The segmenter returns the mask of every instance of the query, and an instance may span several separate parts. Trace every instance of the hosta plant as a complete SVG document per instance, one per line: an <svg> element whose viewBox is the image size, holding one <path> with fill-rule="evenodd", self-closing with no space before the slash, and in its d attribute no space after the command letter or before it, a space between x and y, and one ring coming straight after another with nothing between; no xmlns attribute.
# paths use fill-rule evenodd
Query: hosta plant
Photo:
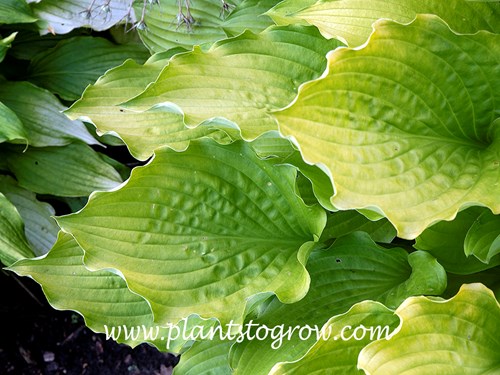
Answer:
<svg viewBox="0 0 500 375"><path fill-rule="evenodd" d="M500 4L494 1L336 0L233 1L93 1L87 6L71 0L27 2L7 1L1 8L0 73L0 154L0 259L9 271L36 279L54 308L78 311L92 330L132 346L147 342L162 350L182 354L173 374L494 374L500 372L500 120ZM101 31L113 26L111 32L88 35L85 28ZM50 203L56 202L66 209L56 213Z"/></svg>

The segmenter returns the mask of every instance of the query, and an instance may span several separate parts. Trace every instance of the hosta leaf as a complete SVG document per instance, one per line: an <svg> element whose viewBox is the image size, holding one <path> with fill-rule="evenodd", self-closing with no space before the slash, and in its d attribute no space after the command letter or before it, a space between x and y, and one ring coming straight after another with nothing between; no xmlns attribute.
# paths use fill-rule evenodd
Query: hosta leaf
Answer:
<svg viewBox="0 0 500 375"><path fill-rule="evenodd" d="M322 234L322 239L326 241L327 240L340 237L357 231L367 232L375 242L387 243L391 243L396 236L396 229L385 219L374 221L369 220L365 216L354 210L349 210L347 211L340 211L329 214L327 218L327 224Z"/></svg>
<svg viewBox="0 0 500 375"><path fill-rule="evenodd" d="M371 375L412 374L424 375L429 374L497 374L500 370L500 329L498 323L500 316L500 307L492 292L481 284L471 284L463 286L456 296L447 301L433 300L423 297L415 297L407 299L395 312L401 319L402 323L397 332L390 340L382 340L371 343L360 352L359 367Z"/></svg>
<svg viewBox="0 0 500 375"><path fill-rule="evenodd" d="M262 135L252 143L252 147L259 157L268 159L277 164L289 164L297 167L303 176L310 182L312 193L314 197L311 201L320 203L325 209L334 211L335 209L330 202L330 198L333 194L333 187L330 181L330 178L322 169L315 165L310 165L304 162L300 153L290 140L282 137L275 131L271 131ZM302 198L304 199L303 191L299 188ZM312 202L305 202L309 204Z"/></svg>
<svg viewBox="0 0 500 375"><path fill-rule="evenodd" d="M86 89L81 99L65 112L71 119L81 119L94 124L100 134L116 134L125 141L132 155L141 160L147 160L153 153L154 149L167 144L178 151L186 148L190 139L195 139L207 135L223 141L225 132L235 133L237 139L239 132L234 125L227 121L220 119L205 122L195 130L184 125L184 114L177 106L169 104L159 104L144 112L130 111L119 107L118 105L143 91L148 84L154 81L171 56L179 50L172 50L154 56L143 65L138 64L131 60L127 61L120 66L110 70L93 85Z"/></svg>
<svg viewBox="0 0 500 375"><path fill-rule="evenodd" d="M37 20L34 16L26 2L21 0L3 0L0 4L0 24L30 23Z"/></svg>
<svg viewBox="0 0 500 375"><path fill-rule="evenodd" d="M85 127L82 122L69 120L66 116L60 113L65 107L58 101L56 97L47 91L31 84L27 82L12 82L0 81L0 101L12 110L22 122L30 145L38 147L51 146L59 146L68 144L75 140L80 140L90 144L98 144Z"/></svg>
<svg viewBox="0 0 500 375"><path fill-rule="evenodd" d="M350 46L355 47L365 43L372 31L372 24L377 20L382 18L389 19L402 23L411 22L419 13L434 14L440 17L454 30L460 33L473 33L479 30L486 30L499 33L500 29L498 21L499 13L498 1L493 4L482 4L478 1L458 0L441 1L431 0L401 0L397 1L373 0L300 0L285 0L266 13L278 24L303 23L317 26L323 35L328 38L337 38L345 42Z"/></svg>
<svg viewBox="0 0 500 375"><path fill-rule="evenodd" d="M32 5L33 12L39 19L37 24L42 35L49 33L54 34L65 34L76 28L85 27L89 27L97 31L103 31L124 20L130 15L133 20L133 14L130 13L130 8L131 0L114 0L102 2L98 1L64 0L44 0ZM109 8L104 5L108 4Z"/></svg>
<svg viewBox="0 0 500 375"><path fill-rule="evenodd" d="M0 63L4 59L6 54L15 38L18 32L14 32L7 37L0 39Z"/></svg>
<svg viewBox="0 0 500 375"><path fill-rule="evenodd" d="M147 166L134 169L128 182L119 190L109 193L94 193L82 212L57 219L60 226L74 236L86 253L85 263L93 269L114 268L123 274L131 290L143 296L150 302L156 321L160 323L175 322L191 314L217 318L224 324L231 320L241 323L245 306L245 299L260 292L274 292L283 302L290 303L303 297L309 287L309 277L304 266L312 245L311 240L317 239L325 223L324 212L317 207L307 207L294 192L295 169L287 166L276 167L257 157L248 144L240 141L224 146L207 139L192 142L187 151L179 153L165 148L157 150L154 159Z"/></svg>
<svg viewBox="0 0 500 375"><path fill-rule="evenodd" d="M322 374L343 374L347 375L364 373L357 368L359 352L372 341L380 339L384 340L389 338L392 331L399 326L400 321L393 311L379 303L370 301L364 301L353 306L347 313L335 316L326 323L321 332L322 336L308 352L305 356L296 362L282 363L277 364L269 374L275 375Z"/></svg>
<svg viewBox="0 0 500 375"><path fill-rule="evenodd" d="M61 232L53 248L44 258L22 260L13 265L8 269L22 276L30 276L41 285L48 300L54 308L62 310L74 310L84 316L86 325L94 331L111 335L115 341L135 346L143 342L149 342L161 350L166 351L166 338L169 333L168 327L164 327L154 324L152 314L148 304L145 299L130 291L122 278L110 271L89 271L83 264L83 252L74 239L69 235ZM168 348L172 351L178 351L181 347L182 342L178 341ZM197 324L201 325L204 323L198 319ZM149 337L144 336L150 333Z"/></svg>
<svg viewBox="0 0 500 375"><path fill-rule="evenodd" d="M422 14L411 25L402 25L385 20L378 21L368 44L363 49L339 49L329 55L329 72L320 79L302 86L297 100L285 110L275 114L285 135L293 135L297 140L306 161L325 164L331 170L336 190L332 204L342 210L364 208L384 215L394 224L401 238L414 239L428 226L440 220L451 220L460 209L472 205L485 205L498 214L500 207L497 191L500 180L500 148L497 116L499 91L495 89L500 83L499 35L482 32L472 35L456 35L436 16Z"/></svg>
<svg viewBox="0 0 500 375"><path fill-rule="evenodd" d="M179 46L189 49L193 46L216 41L227 38L226 34L220 25L224 21L220 17L220 13L221 7L219 3L208 0L199 0L191 2L190 11L193 18L197 22L193 25L187 26L182 21L178 21L177 17L179 13L179 6L176 2L166 1L162 2L158 5L150 8L146 8L144 22L139 24L139 34L143 42L153 53L160 52ZM136 3L134 7L137 19L140 20L143 12L143 3ZM183 9L182 12L187 17L187 12L182 2ZM181 14L180 20L184 19Z"/></svg>
<svg viewBox="0 0 500 375"><path fill-rule="evenodd" d="M402 248L385 249L375 244L366 233L357 232L338 239L328 250L312 253L307 265L307 269L311 276L311 286L307 295L299 302L289 305L282 304L277 300L272 301L257 319L258 323L271 327L283 325L290 327L307 325L320 328L333 316L344 313L356 303L366 300L377 300L391 307L396 307L406 298L413 295L427 294L438 295L443 292L446 286L446 276L444 271L432 256L419 251L408 255ZM303 341L296 332L291 339L285 339L280 343L277 339L275 345L282 345L271 349L274 341L270 338L263 341L253 340L234 345L231 355L231 367L236 369L235 374L267 374L274 365L279 362L299 360L316 341L315 334Z"/></svg>
<svg viewBox="0 0 500 375"><path fill-rule="evenodd" d="M160 102L168 99L159 99L157 105L151 108L146 106L144 111L129 110L118 105L143 91L146 86L155 80L174 52L170 51L159 60L153 59L142 66L128 60L121 66L109 71L92 86L85 91L81 100L77 101L66 113L71 119L80 119L94 123L100 133L114 133L119 135L127 144L131 153L138 159L145 160L151 156L155 148L164 145L168 145L174 149L181 150L186 148L189 140L209 134L214 137L214 131L218 128L228 131L232 131L230 124L219 121L205 123L204 126L194 129L185 126L184 113L177 106ZM250 34L234 41L234 48L241 48L249 40L266 47L272 46L281 34L291 40L297 33L279 29L269 31L260 42ZM243 111L248 114L236 114L237 117L245 116L259 127L261 123L251 118L251 109L247 108ZM327 43L316 33L309 37L319 39L317 48L322 46L324 54L329 49L322 44ZM207 119L218 114L227 117L226 112L212 110L212 113L207 113ZM329 182L324 184L325 194L333 192ZM204 94L191 92L187 98L192 98ZM301 170L308 168L316 171L317 167L309 166L302 162L304 166ZM321 203L329 205L329 196L325 196ZM181 59L180 65L187 57L176 56L174 60ZM225 48L229 54L230 47L220 47L223 52ZM283 105L287 104L291 97L283 101ZM230 95L222 100L231 100ZM323 59L318 53L314 57ZM196 81L191 81L189 85L195 85ZM179 77L179 85L184 83ZM318 67L317 74L323 69ZM202 56L211 56L200 52ZM183 69L181 65L174 69ZM212 89L206 95L212 95ZM290 78L283 78L287 83ZM313 59L313 51L309 57ZM270 119L260 110L261 114ZM205 69L201 66L195 69ZM248 81L241 84L248 85ZM298 50L300 46L293 47ZM230 76L226 80L231 81ZM198 125L195 121L192 125Z"/></svg>
<svg viewBox="0 0 500 375"><path fill-rule="evenodd" d="M167 144L176 149L180 150L185 149L191 136L200 136L200 130L192 132L184 125L182 112L173 105L159 105L144 112L130 111L119 107L118 105L143 91L147 85L154 81L163 68L168 62L168 54L161 59L141 65L129 59L121 65L108 71L104 76L100 77L94 85L88 87L83 94L82 98L72 105L65 113L72 119L81 119L94 124L99 134L116 134L125 141L132 155L141 160L146 160L152 155L155 148Z"/></svg>
<svg viewBox="0 0 500 375"><path fill-rule="evenodd" d="M81 36L63 40L54 47L38 54L33 59L29 68L29 80L57 94L62 98L68 100L75 100L79 98L86 87L95 81L109 69L121 64L125 59L130 58L142 63L149 57L149 53L137 45L116 45L103 38Z"/></svg>
<svg viewBox="0 0 500 375"><path fill-rule="evenodd" d="M473 255L481 261L489 264L492 258L498 261L498 255L500 252L500 216L494 215L489 211L485 211L478 217L469 230L465 239L464 245L465 253L468 256Z"/></svg>
<svg viewBox="0 0 500 375"><path fill-rule="evenodd" d="M22 219L14 205L0 192L0 260L3 264L8 266L20 259L33 257L34 256L33 252L27 242L24 232L24 224Z"/></svg>
<svg viewBox="0 0 500 375"><path fill-rule="evenodd" d="M459 213L453 221L449 222L440 222L428 228L416 239L415 248L421 250L426 251L433 255L447 271L457 274L472 274L493 267L500 264L500 256L496 256L486 264L482 262L473 256L466 257L464 244L468 232L476 220L486 209L477 207L473 207Z"/></svg>
<svg viewBox="0 0 500 375"><path fill-rule="evenodd" d="M207 375L211 374L224 375L228 375L232 374L231 368L229 366L227 357L232 343L231 341L216 339L211 340L196 342L187 352L182 354L180 361L174 368L173 375Z"/></svg>
<svg viewBox="0 0 500 375"><path fill-rule="evenodd" d="M18 148L9 148L5 155L9 168L14 174L20 186L37 193L71 197L86 196L96 190L110 190L118 186L122 181L118 172L107 163L90 147L83 144L76 143L61 147L30 148L24 152Z"/></svg>
<svg viewBox="0 0 500 375"><path fill-rule="evenodd" d="M21 121L13 111L2 103L0 101L0 142L9 141L21 143L28 143L28 136L25 130Z"/></svg>
<svg viewBox="0 0 500 375"><path fill-rule="evenodd" d="M107 125L108 122L112 122L113 117L119 117L122 122L124 120L120 117L123 112L115 106L139 94L145 89L147 85L153 82L159 74L164 66L168 63L168 59L152 63L146 62L143 66L132 60L127 60L121 65L111 69L98 79L95 84L88 86L82 95L82 98L75 102L65 113L72 119L83 118L97 126L98 130L102 132L108 131L114 127Z"/></svg>
<svg viewBox="0 0 500 375"><path fill-rule="evenodd" d="M51 216L55 216L55 211L51 205L37 200L35 194L18 186L16 181L10 177L6 176L0 176L0 192L6 196L9 200L15 206L24 222L25 235L35 254L40 255L47 253L55 242L59 228L56 222Z"/></svg>
<svg viewBox="0 0 500 375"><path fill-rule="evenodd" d="M134 110L146 110L157 104L164 102L172 102L181 108L185 115L186 124L193 126L212 117L224 117L236 123L241 129L244 137L252 139L266 131L276 129L276 121L267 112L280 108L288 104L295 97L299 84L320 76L326 65L325 53L339 45L337 41L326 41L314 28L298 27L272 27L258 35L247 32L237 37L216 43L205 53L198 47L192 52L174 56L155 82L136 98L124 104L128 108Z"/></svg>
<svg viewBox="0 0 500 375"><path fill-rule="evenodd" d="M178 19L179 11L178 3L170 1L162 1L159 6L147 7L143 23L138 24L139 33L145 45L153 52L160 52L175 47L183 47L190 50L192 46L215 42L231 36L235 36L247 29L257 33L274 24L269 17L263 14L278 2L275 0L243 0L229 1L231 13L225 17L222 11L221 2L206 0L197 0L190 3L189 11L194 22L183 22L184 19L189 19L187 9L183 3L182 8L182 15ZM140 19L143 12L143 2L137 2L135 6L136 19Z"/></svg>

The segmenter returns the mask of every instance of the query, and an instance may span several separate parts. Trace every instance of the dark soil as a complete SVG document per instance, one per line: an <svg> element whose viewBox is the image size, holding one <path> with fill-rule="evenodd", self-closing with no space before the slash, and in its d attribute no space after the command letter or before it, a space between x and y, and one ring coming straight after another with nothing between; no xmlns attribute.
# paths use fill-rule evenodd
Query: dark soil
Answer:
<svg viewBox="0 0 500 375"><path fill-rule="evenodd" d="M104 334L97 334L86 328L80 315L70 311L56 311L47 302L39 285L29 278L17 276L0 270L1 299L0 314L0 374L27 375L54 375L58 374L115 375L169 375L179 358L169 354L160 352L155 348L146 344L134 348L105 339Z"/></svg>

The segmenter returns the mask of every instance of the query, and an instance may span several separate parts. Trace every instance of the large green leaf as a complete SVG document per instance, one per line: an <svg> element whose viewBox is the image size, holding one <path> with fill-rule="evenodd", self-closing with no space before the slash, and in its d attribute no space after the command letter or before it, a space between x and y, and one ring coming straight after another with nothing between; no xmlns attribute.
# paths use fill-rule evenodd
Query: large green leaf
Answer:
<svg viewBox="0 0 500 375"><path fill-rule="evenodd" d="M37 20L34 16L26 2L22 0L3 0L0 4L0 24L30 23Z"/></svg>
<svg viewBox="0 0 500 375"><path fill-rule="evenodd" d="M153 316L146 300L129 290L125 282L120 276L108 271L102 271L90 272L83 264L83 252L74 239L69 235L61 232L53 248L45 257L34 259L24 259L12 265L9 269L22 276L30 276L41 285L46 296L51 305L57 309L78 311L85 319L85 324L95 332L105 333L116 341L135 346L143 342L149 342L162 351L170 350L176 352L180 350L185 341L174 339L166 349L169 327L157 325L153 322ZM205 323L199 319L195 319L195 323L201 326ZM169 335L173 338L177 335L173 332Z"/></svg>
<svg viewBox="0 0 500 375"><path fill-rule="evenodd" d="M15 38L18 32L14 32L9 35L9 36L2 39L0 39L0 62L2 62L11 46L11 45Z"/></svg>
<svg viewBox="0 0 500 375"><path fill-rule="evenodd" d="M75 100L79 98L86 87L95 81L109 69L121 64L128 58L135 60L141 64L149 57L149 53L135 45L116 45L103 38L81 36L63 40L54 47L38 54L33 59L28 70L29 80L57 94L62 98L68 100Z"/></svg>
<svg viewBox="0 0 500 375"><path fill-rule="evenodd" d="M499 15L499 5L497 1L487 4L478 1L458 0L441 1L437 0L401 0L395 1L375 0L285 0L266 13L278 24L302 23L317 26L323 35L328 38L338 38L350 46L355 47L365 43L372 31L372 24L380 18L389 19L402 23L411 22L419 13L434 14L444 19L453 30L462 33L473 33L479 30L486 30L494 32L500 32Z"/></svg>
<svg viewBox="0 0 500 375"><path fill-rule="evenodd" d="M99 144L87 130L82 122L78 121L72 121L60 112L66 109L52 93L26 82L14 82L0 81L0 101L12 110L22 122L30 145L38 147L51 146L59 146L68 144L75 140L80 140L90 144Z"/></svg>
<svg viewBox="0 0 500 375"><path fill-rule="evenodd" d="M173 375L230 375L232 372L229 366L227 358L232 342L215 337L215 339L204 341L196 342L187 352L182 354L180 361L174 368Z"/></svg>
<svg viewBox="0 0 500 375"><path fill-rule="evenodd" d="M105 30L127 18L130 10L131 0L92 1L72 0L44 0L33 4L32 5L33 12L39 20L37 23L39 30L42 35L49 33L54 34L65 34L76 28L85 27L89 27L97 31Z"/></svg>
<svg viewBox="0 0 500 375"><path fill-rule="evenodd" d="M412 374L424 375L445 374L498 374L500 370L500 329L498 323L500 319L500 307L492 292L481 284L471 284L463 286L456 296L447 301L430 299L423 297L413 297L404 302L396 311L402 322L395 335L389 340L382 340L371 343L360 352L359 367L371 375Z"/></svg>
<svg viewBox="0 0 500 375"><path fill-rule="evenodd" d="M223 15L221 2L206 0L191 1L189 11L192 18L188 17L188 11L183 2L182 9L182 16L179 12L178 3L173 1L163 1L157 6L146 8L144 20L138 24L139 33L145 45L153 52L159 52L180 46L190 50L194 45L211 43L237 35L246 30L250 30L257 33L273 24L272 20L263 14L278 2L275 0L241 0L229 1L231 13L227 16ZM143 2L137 2L135 6L136 19L140 20L143 13ZM184 23L183 20L193 20L196 22L189 21Z"/></svg>
<svg viewBox="0 0 500 375"><path fill-rule="evenodd" d="M110 190L117 187L122 181L118 172L101 158L98 153L85 144L75 143L66 146L58 147L30 148L22 153L22 149L10 147L2 156L7 158L9 169L15 174L20 186L37 193L71 197L86 196L96 190Z"/></svg>
<svg viewBox="0 0 500 375"><path fill-rule="evenodd" d="M269 115L269 111L286 106L295 96L299 85L306 81L316 78L324 71L326 64L325 56L328 51L337 47L339 42L325 40L314 27L272 27L258 35L246 32L237 37L216 43L206 53L197 47L191 52L174 56L155 82L140 95L124 104L127 109L144 111L159 103L172 102L181 108L185 115L186 124L193 126L212 117L224 117L236 123L242 130L243 137L252 139L266 131L277 129L276 120Z"/></svg>
<svg viewBox="0 0 500 375"><path fill-rule="evenodd" d="M9 141L21 143L28 143L28 136L25 130L21 121L13 111L2 103L0 101L0 142Z"/></svg>
<svg viewBox="0 0 500 375"><path fill-rule="evenodd" d="M426 251L433 255L448 272L459 274L472 274L490 268L492 268L500 264L500 256L496 256L491 259L488 264L482 262L473 256L467 256L465 250L465 241L469 231L476 220L485 212L485 208L473 207L459 213L453 221L449 222L440 222L428 228L416 239L415 248L421 250ZM468 249L472 248L473 243L468 243Z"/></svg>
<svg viewBox="0 0 500 375"><path fill-rule="evenodd" d="M372 341L389 339L393 330L399 326L400 321L393 311L379 303L369 301L365 301L353 306L347 313L335 316L326 323L321 332L322 336L308 352L304 357L297 361L276 364L269 375L330 374L342 375L363 374L357 367L358 355L363 348Z"/></svg>
<svg viewBox="0 0 500 375"><path fill-rule="evenodd" d="M432 256L421 252L416 252L409 255L402 248L385 249L375 244L366 233L357 232L338 239L328 250L313 252L307 264L307 269L311 276L311 287L305 298L291 305L285 305L275 299L261 313L256 322L271 327L285 325L284 332L291 327L298 326L321 327L333 316L344 313L350 309L352 305L365 300L374 300L382 302L391 307L395 308L406 298L413 295L427 294L438 295L443 292L446 286L446 276L443 269ZM235 374L267 374L277 362L299 360L317 340L315 335L301 341L296 330L292 337L281 341L269 338L262 341L254 340L235 345L231 354L231 367L235 368Z"/></svg>
<svg viewBox="0 0 500 375"><path fill-rule="evenodd" d="M24 234L24 223L19 213L14 205L0 192L0 262L8 266L20 259L33 257L34 254L29 245Z"/></svg>
<svg viewBox="0 0 500 375"><path fill-rule="evenodd" d="M191 314L217 318L224 324L231 320L242 322L246 299L260 292L274 292L283 302L292 303L305 295L309 286L309 276L304 266L312 246L311 240L318 238L325 223L325 213L318 207L308 207L300 200L294 189L296 169L288 166L276 167L255 155L249 144L240 141L224 146L208 138L193 142L185 152L176 152L167 148L157 149L154 159L147 166L134 169L128 182L119 190L109 193L94 193L85 208L79 213L59 218L58 222L63 229L71 233L86 252L85 263L93 269L109 268L116 269L124 275L130 289L146 298L151 305L156 321L160 323L175 322Z"/></svg>
<svg viewBox="0 0 500 375"><path fill-rule="evenodd" d="M401 238L414 239L428 226L440 220L451 220L460 209L472 205L484 205L499 213L500 205L496 188L500 180L500 147L497 115L500 91L495 89L500 85L500 35L483 32L472 35L456 35L436 16L422 15L409 25L401 25L384 19L376 23L374 33L366 46L360 49L339 49L329 55L328 72L320 79L303 85L295 102L285 110L275 113L283 133L296 137L306 161L325 164L333 176L336 192L331 202L339 209L366 209L384 215L394 224Z"/></svg>
<svg viewBox="0 0 500 375"><path fill-rule="evenodd" d="M485 211L478 217L469 230L465 239L464 246L465 254L468 256L473 255L483 262L489 264L494 259L493 264L499 261L500 247L500 216L494 215L489 211Z"/></svg>
<svg viewBox="0 0 500 375"><path fill-rule="evenodd" d="M0 192L6 196L9 200L15 206L24 222L24 229L26 237L33 250L36 255L41 255L48 252L55 242L59 228L56 222L51 216L55 216L55 211L51 205L37 200L35 194L18 186L16 181L10 177L0 175Z"/></svg>

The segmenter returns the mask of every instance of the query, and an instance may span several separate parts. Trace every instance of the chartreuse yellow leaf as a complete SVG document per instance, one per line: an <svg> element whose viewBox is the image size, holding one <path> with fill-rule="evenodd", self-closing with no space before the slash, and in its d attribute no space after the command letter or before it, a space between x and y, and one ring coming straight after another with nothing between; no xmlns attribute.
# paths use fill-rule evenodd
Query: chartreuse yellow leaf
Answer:
<svg viewBox="0 0 500 375"><path fill-rule="evenodd" d="M500 91L496 89L500 84L500 35L482 31L472 35L460 35L452 32L442 20L432 15L420 15L408 26L383 19L375 24L375 30L365 47L357 49L338 49L328 55L329 69L320 79L303 85L295 102L284 110L275 112L282 134L295 137L307 162L324 164L331 172L336 192L331 203L340 210L362 209L386 216L396 228L400 237L410 239L417 237L423 230L437 221L453 219L459 210L472 205L488 206L495 214L500 213L498 194L500 183L500 137L498 116Z"/></svg>
<svg viewBox="0 0 500 375"><path fill-rule="evenodd" d="M279 363L273 367L269 374L276 375L312 375L317 375L329 373L341 375L364 374L357 366L359 352L368 344L376 340L385 340L390 339L391 335L400 323L400 319L389 309L380 303L369 301L364 301L355 305L346 313L333 317L322 327L320 338L303 357L294 362Z"/></svg>
<svg viewBox="0 0 500 375"><path fill-rule="evenodd" d="M41 285L46 296L51 305L57 309L76 311L84 317L86 325L96 332L105 334L116 341L134 346L147 341L161 350L179 352L186 342L177 332L176 328L158 325L153 322L153 316L148 304L144 298L130 291L127 287L126 283L120 276L105 270L92 272L83 265L83 251L70 235L60 232L57 241L47 255L43 257L30 259L24 259L7 268L19 275L31 277ZM178 329L186 331L188 337L191 331L190 324L210 327L214 322L206 321L191 316L185 329L183 321Z"/></svg>
<svg viewBox="0 0 500 375"><path fill-rule="evenodd" d="M224 375L228 375L233 374L228 362L228 355L232 342L215 337L214 339L210 340L197 342L186 352L182 354L180 361L174 368L173 375L207 375L211 374Z"/></svg>
<svg viewBox="0 0 500 375"><path fill-rule="evenodd" d="M266 13L279 25L295 23L315 25L325 37L338 39L346 42L349 46L354 47L361 45L367 40L372 31L372 24L379 19L389 19L401 23L411 22L419 14L434 14L440 17L454 30L461 33L473 33L480 30L486 30L499 33L500 29L498 20L500 9L498 2L455 0L441 1L435 0L301 0L284 0Z"/></svg>
<svg viewBox="0 0 500 375"><path fill-rule="evenodd" d="M115 269L124 276L130 289L142 296L150 303L156 322L164 324L178 321L193 313L205 318L218 318L223 325L232 320L237 323L242 321L247 299L259 293L272 292L283 302L291 303L301 299L307 292L310 280L305 265L312 247L322 231L326 220L324 211L317 206L307 207L295 192L296 168L289 166L277 166L256 156L250 144L240 141L227 145L221 145L210 139L194 140L185 152L176 152L166 148L158 148L152 161L145 166L134 169L129 180L117 190L107 193L99 192L92 194L86 207L78 213L58 218L61 228L73 235L85 252L85 264L92 269Z"/></svg>
<svg viewBox="0 0 500 375"><path fill-rule="evenodd" d="M217 42L206 52L196 46L192 52L175 55L153 84L149 85L144 92L124 104L129 110L144 111L160 103L171 102L180 108L185 115L186 125L194 126L212 117L223 117L236 123L241 129L244 139L253 139L266 131L277 129L276 121L268 112L288 105L296 95L298 88L302 83L318 77L322 74L326 66L325 56L327 52L341 45L338 41L324 39L315 28L298 26L280 27L273 26L258 34L254 34L248 31L236 37Z"/></svg>
<svg viewBox="0 0 500 375"><path fill-rule="evenodd" d="M406 300L395 312L401 318L401 325L390 340L382 340L371 343L361 351L358 364L367 374L374 375L408 374L412 375L451 374L455 375L472 374L496 374L500 372L500 331L498 323L500 319L500 306L491 291L481 284L465 284L456 295L448 300L431 299L423 297L413 297Z"/></svg>
<svg viewBox="0 0 500 375"><path fill-rule="evenodd" d="M151 156L155 148L166 144L177 150L186 149L189 141L206 135L223 138L225 132L234 132L234 125L222 120L209 121L214 117L223 117L236 123L245 138L253 138L268 130L277 128L275 120L268 115L268 111L285 106L293 99L301 83L319 76L326 66L326 53L341 44L335 41L327 41L312 27L272 27L258 35L247 32L237 37L218 42L205 52L198 48L193 51L170 56L171 52L161 55L159 61L153 58L142 66L130 61L110 71L85 91L82 97L65 113L73 119L80 119L92 122L100 133L116 134L125 141L131 153L138 159L145 160Z"/></svg>

